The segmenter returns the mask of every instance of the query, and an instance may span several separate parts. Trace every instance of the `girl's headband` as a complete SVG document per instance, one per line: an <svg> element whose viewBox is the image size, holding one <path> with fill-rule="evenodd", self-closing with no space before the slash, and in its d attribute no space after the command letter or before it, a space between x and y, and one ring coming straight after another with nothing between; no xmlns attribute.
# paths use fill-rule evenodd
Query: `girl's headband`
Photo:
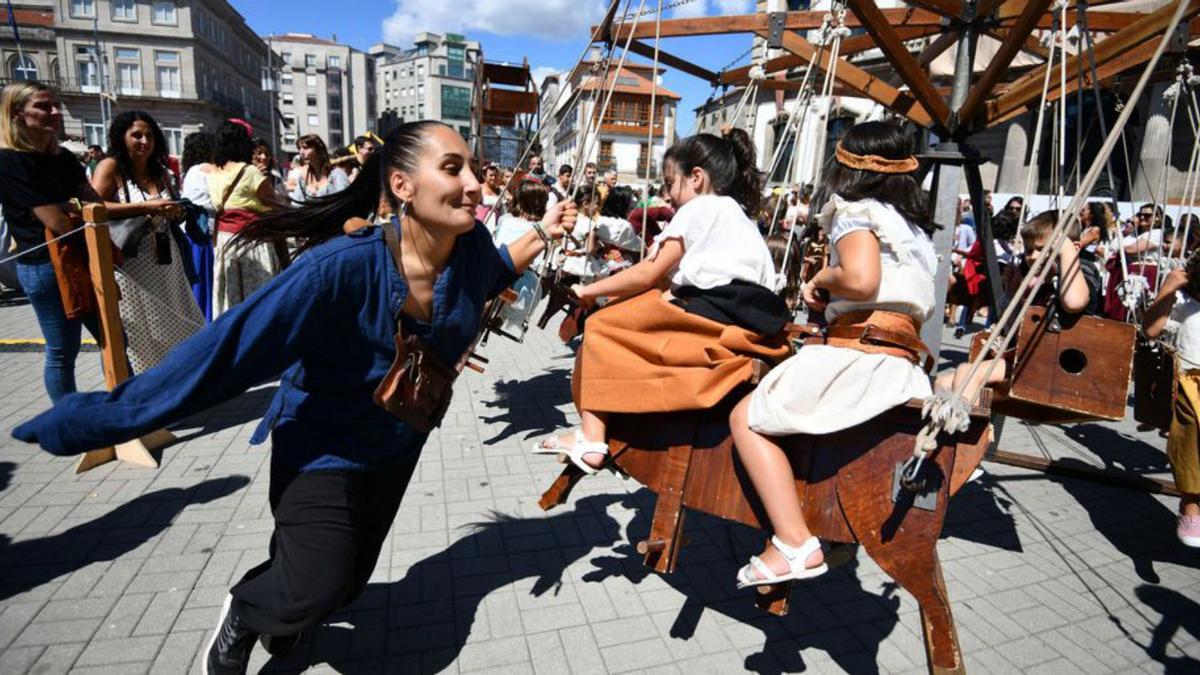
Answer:
<svg viewBox="0 0 1200 675"><path fill-rule="evenodd" d="M852 153L844 148L840 140L836 147L835 156L838 162L849 168L887 174L897 174L910 173L917 170L919 166L917 158L912 156L902 159L890 159L876 155L860 155Z"/></svg>

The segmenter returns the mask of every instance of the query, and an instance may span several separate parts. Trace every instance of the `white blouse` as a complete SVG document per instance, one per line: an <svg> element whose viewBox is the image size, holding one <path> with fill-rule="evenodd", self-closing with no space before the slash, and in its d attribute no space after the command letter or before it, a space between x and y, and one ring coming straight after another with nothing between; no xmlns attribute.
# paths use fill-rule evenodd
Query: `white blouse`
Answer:
<svg viewBox="0 0 1200 675"><path fill-rule="evenodd" d="M683 257L671 276L672 290L688 285L705 290L725 285L737 280L758 284L769 289L774 288L775 276L774 264L769 251L755 223L747 217L737 202L730 197L710 194L695 197L679 208L672 220L656 238L649 257L654 259L661 243L669 239L679 239L684 247Z"/></svg>
<svg viewBox="0 0 1200 675"><path fill-rule="evenodd" d="M839 315L862 310L883 310L909 314L922 323L931 316L935 305L934 278L936 271L936 254L930 237L923 230L905 220L892 206L870 199L849 202L834 194L818 216L818 221L833 245L830 249L830 266L838 265L836 245L841 238L852 232L866 230L873 232L879 241L881 260L881 276L878 290L871 299L855 301L833 296L825 314L830 323Z"/></svg>

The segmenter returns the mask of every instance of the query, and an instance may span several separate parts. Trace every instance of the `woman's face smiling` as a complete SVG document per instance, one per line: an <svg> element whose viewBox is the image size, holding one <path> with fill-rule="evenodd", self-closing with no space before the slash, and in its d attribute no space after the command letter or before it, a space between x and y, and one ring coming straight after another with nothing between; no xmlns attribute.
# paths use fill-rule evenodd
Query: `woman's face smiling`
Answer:
<svg viewBox="0 0 1200 675"><path fill-rule="evenodd" d="M455 234L468 233L475 225L475 209L481 200L481 186L470 166L471 153L462 137L450 128L437 125L426 135L416 165L411 172L394 171L390 183L392 191L408 204L408 214L427 228L445 229Z"/></svg>
<svg viewBox="0 0 1200 675"><path fill-rule="evenodd" d="M126 131L124 136L125 144L131 158L138 159L147 159L154 153L155 143L153 131L148 123L138 120L133 123Z"/></svg>

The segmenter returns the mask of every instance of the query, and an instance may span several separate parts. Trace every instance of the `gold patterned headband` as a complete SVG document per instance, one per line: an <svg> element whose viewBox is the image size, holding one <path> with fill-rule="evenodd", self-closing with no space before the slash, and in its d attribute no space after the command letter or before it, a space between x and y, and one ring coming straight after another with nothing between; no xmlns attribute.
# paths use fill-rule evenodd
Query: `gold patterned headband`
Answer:
<svg viewBox="0 0 1200 675"><path fill-rule="evenodd" d="M850 168L880 173L893 174L909 173L919 169L919 164L917 158L912 156L902 159L890 159L875 155L858 155L846 150L839 141L836 147L835 155L838 162Z"/></svg>

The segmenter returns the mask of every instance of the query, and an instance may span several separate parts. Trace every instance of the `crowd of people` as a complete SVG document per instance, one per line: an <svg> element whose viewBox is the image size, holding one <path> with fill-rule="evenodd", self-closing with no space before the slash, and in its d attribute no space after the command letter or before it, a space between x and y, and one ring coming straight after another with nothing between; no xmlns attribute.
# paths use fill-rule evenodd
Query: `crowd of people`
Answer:
<svg viewBox="0 0 1200 675"><path fill-rule="evenodd" d="M269 502L276 522L269 557L232 587L206 653L206 673L243 673L257 639L274 655L294 649L300 634L361 593L370 577L429 433L445 412L456 376L482 327L484 306L509 288L553 276L588 313L571 383L581 425L538 441L532 451L556 454L591 475L609 465L607 426L612 415L724 408L741 462L774 528L770 544L736 574L741 587L812 578L827 571L820 543L806 525L781 437L840 432L937 389L971 392L981 386L962 368L931 381L933 360L919 333L936 313L936 226L927 195L918 182L913 135L892 121L861 122L843 135L821 183L770 194L749 136L739 129L684 138L665 151L661 187L637 191L589 162L577 177L569 164L550 175L536 153L519 167L476 166L468 146L452 127L429 121L403 124L383 139L365 137L335 158L315 135L300 138L295 166L283 170L245 122L231 119L212 132L189 135L178 172L171 166L159 126L144 112L125 112L112 122L106 156L87 166L56 143L61 117L53 90L10 84L0 96L0 203L16 237L19 274L47 340L46 387L55 406L14 429L14 436L64 456L125 441L222 402L267 379L282 382L251 442L271 442ZM1011 290L1039 256L1053 256L1055 273L1038 293L1065 313L1134 311L1152 337L1165 330L1170 317L1183 368L1200 367L1200 274L1191 244L1198 227L1176 228L1151 204L1124 233L1104 203L1090 204L1061 247L1047 251L1058 212L1031 213L1012 200L991 221L1002 276ZM71 393L82 327L95 332L94 314L80 304L88 292L69 261L83 201L107 205L120 261L121 311L136 376L112 392ZM1186 545L1200 546L1200 463L1196 416L1177 410L1168 447L1183 496L1177 534ZM965 331L986 294L987 267L968 211L955 229L956 278L950 292ZM795 349L785 328L801 306L825 328ZM1200 370L1188 370L1180 389L1191 412L1200 407ZM775 366L756 388L746 387L757 360ZM1133 301L1137 276L1154 302Z"/></svg>

